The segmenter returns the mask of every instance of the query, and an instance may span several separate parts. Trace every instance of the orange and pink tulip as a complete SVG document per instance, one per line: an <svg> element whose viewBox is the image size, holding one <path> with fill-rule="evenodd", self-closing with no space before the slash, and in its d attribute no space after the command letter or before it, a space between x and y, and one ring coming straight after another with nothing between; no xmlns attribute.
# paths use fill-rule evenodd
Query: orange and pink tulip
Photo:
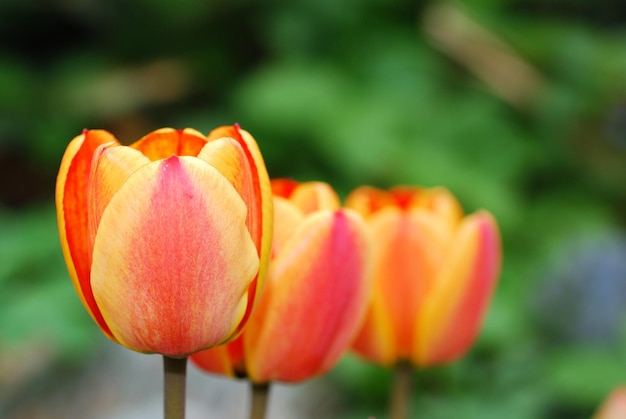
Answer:
<svg viewBox="0 0 626 419"><path fill-rule="evenodd" d="M491 214L484 210L465 216L459 203L447 190L439 188L398 187L387 191L369 187L362 187L355 190L347 197L346 206L355 209L365 217L374 240L373 257L374 283L371 303L362 328L353 346L355 352L365 358L382 365L391 365L403 359L421 367L452 362L465 354L474 343L498 279L501 255L499 232L495 221Z"/></svg>
<svg viewBox="0 0 626 419"><path fill-rule="evenodd" d="M56 189L57 216L62 249L71 279L84 306L105 335L113 341L138 352L162 354L171 357L181 357L231 340L238 334L248 319L262 287L271 251L272 217L271 188L262 157L252 136L237 126L218 128L206 136L192 129L176 130L167 128L152 132L130 146L122 146L113 135L103 130L86 130L69 144L61 162Z"/></svg>
<svg viewBox="0 0 626 419"><path fill-rule="evenodd" d="M329 185L319 182L298 183L288 180L273 180L275 217L272 255L266 283L261 298L240 338L228 344L195 354L191 358L197 366L207 371L232 376L244 376L257 383L273 381L294 382L305 380L324 373L331 369L350 346L365 314L371 287L370 262L370 244L365 223L360 215L354 211L340 208L339 198Z"/></svg>

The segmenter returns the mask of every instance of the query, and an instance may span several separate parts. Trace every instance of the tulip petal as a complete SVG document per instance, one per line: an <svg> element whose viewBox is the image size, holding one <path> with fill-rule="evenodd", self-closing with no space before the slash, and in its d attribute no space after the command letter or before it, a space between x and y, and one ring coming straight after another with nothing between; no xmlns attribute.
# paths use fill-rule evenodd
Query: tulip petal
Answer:
<svg viewBox="0 0 626 419"><path fill-rule="evenodd" d="M346 197L345 206L355 210L366 217L386 207L395 205L395 200L389 192L376 188L368 186L362 186L354 190Z"/></svg>
<svg viewBox="0 0 626 419"><path fill-rule="evenodd" d="M274 197L274 213L275 219L280 221L274 223L274 228L272 246L272 253L273 257L279 254L284 244L289 240L296 230L298 225L304 220L305 216L299 209L288 200L280 197Z"/></svg>
<svg viewBox="0 0 626 419"><path fill-rule="evenodd" d="M360 355L369 360L383 366L389 366L397 360L395 352L396 345L394 341L394 332L390 317L385 310L387 305L383 294L378 287L374 283L370 304L360 329L352 345L352 348L356 354Z"/></svg>
<svg viewBox="0 0 626 419"><path fill-rule="evenodd" d="M442 257L449 235L449 227L439 218L420 208L406 211L393 207L386 207L369 218L370 229L374 239L374 292L377 297L371 302L376 305L377 312L367 315L371 322L365 325L362 334L357 339L358 345L354 348L364 356L381 357L386 358L379 353L381 344L378 340L389 339L388 324L393 325L392 343L384 343L393 349L396 359L410 357L414 336L414 326L420 307L432 285L434 274L442 262ZM383 329L376 330L377 326Z"/></svg>
<svg viewBox="0 0 626 419"><path fill-rule="evenodd" d="M201 149L203 148L207 141L203 135L197 131L189 128L182 130L175 130L171 128L163 128L150 133L131 145L131 147L140 151L152 161L168 158L173 155L180 156L197 156Z"/></svg>
<svg viewBox="0 0 626 419"><path fill-rule="evenodd" d="M407 209L413 207L419 207L424 205L420 205L420 201L423 201L428 192L428 190L422 188L410 186L397 186L389 190L389 195L393 198L394 202L394 206L398 207L402 209Z"/></svg>
<svg viewBox="0 0 626 419"><path fill-rule="evenodd" d="M195 365L201 369L207 372L224 375L232 377L246 377L246 370L244 362L243 335L240 335L238 338L224 345L217 346L213 348L193 354L190 358Z"/></svg>
<svg viewBox="0 0 626 419"><path fill-rule="evenodd" d="M209 142L203 147L197 157L205 161L215 168L225 177L226 177L241 196L245 203L253 201L253 190L251 168L247 161L246 155L239 142L231 138L221 138Z"/></svg>
<svg viewBox="0 0 626 419"><path fill-rule="evenodd" d="M150 159L143 155L140 151L125 146L109 147L102 145L95 151L93 161L89 182L88 203L90 248L93 248L93 245L102 214L112 197L121 187L126 181L131 174L141 167L150 163Z"/></svg>
<svg viewBox="0 0 626 419"><path fill-rule="evenodd" d="M228 348L230 344L226 345L222 345L206 350L195 353L190 358L197 367L203 370L211 373L223 375L231 377L235 377L235 373L230 358Z"/></svg>
<svg viewBox="0 0 626 419"><path fill-rule="evenodd" d="M245 155L252 181L253 193L249 196L250 200L245 202L248 209L248 216L246 221L253 241L257 249L260 262L259 272L249 289L249 303L240 326L237 332L241 331L251 313L255 303L259 298L265 279L271 254L273 223L273 205L271 185L263 159L255 140L248 132L236 126L223 126L215 129L208 134L207 141L212 142L224 138L230 138L238 142ZM246 167L242 163L241 168Z"/></svg>
<svg viewBox="0 0 626 419"><path fill-rule="evenodd" d="M321 210L337 210L340 206L340 201L338 195L331 186L323 182L306 182L299 185L293 192L289 198L292 203L297 207L306 215Z"/></svg>
<svg viewBox="0 0 626 419"><path fill-rule="evenodd" d="M370 290L369 265L369 243L365 225L357 214L349 210L322 211L307 218L272 263L264 293L245 330L244 343L246 362L250 378L257 383L275 380L290 382L302 380L325 372L334 365L353 340L364 314Z"/></svg>
<svg viewBox="0 0 626 419"><path fill-rule="evenodd" d="M289 198L295 189L300 183L290 178L279 178L271 180L271 185L273 196L276 197Z"/></svg>
<svg viewBox="0 0 626 419"><path fill-rule="evenodd" d="M90 281L90 271L92 252L88 237L88 180L90 175L93 155L99 146L109 143L117 144L115 137L106 131L98 130L85 130L82 135L75 137L68 146L62 160L56 184L56 205L60 239L63 253L70 277L81 301L91 316L95 320L106 336L112 338L111 333L98 308L93 297Z"/></svg>
<svg viewBox="0 0 626 419"><path fill-rule="evenodd" d="M256 250L245 225L246 206L225 178L215 169L198 158L173 156L142 167L132 174L110 201L103 213L95 240L92 269L92 285L95 298L114 336L125 346L140 352L155 352L174 357L181 357L229 340L239 325L247 306L247 288L258 272L259 262Z"/></svg>
<svg viewBox="0 0 626 419"><path fill-rule="evenodd" d="M228 180L238 193L246 204L248 211L246 219L246 224L251 235L259 234L260 229L258 216L257 199L255 195L255 187L250 165L246 155L240 143L231 138L221 138L207 143L198 155L198 158L202 159L215 168ZM258 238L254 244L260 246Z"/></svg>
<svg viewBox="0 0 626 419"><path fill-rule="evenodd" d="M463 209L457 199L446 188L433 188L428 190L424 189L420 193L415 195L409 205L411 207L420 207L425 209L434 215L440 216L449 225L455 227L462 219L464 215Z"/></svg>
<svg viewBox="0 0 626 419"><path fill-rule="evenodd" d="M464 219L446 257L446 263L436 279L433 289L421 310L416 341L416 349L413 355L414 362L419 365L429 365L450 362L464 354L475 339L497 281L501 254L498 230L494 218L487 212L480 212Z"/></svg>

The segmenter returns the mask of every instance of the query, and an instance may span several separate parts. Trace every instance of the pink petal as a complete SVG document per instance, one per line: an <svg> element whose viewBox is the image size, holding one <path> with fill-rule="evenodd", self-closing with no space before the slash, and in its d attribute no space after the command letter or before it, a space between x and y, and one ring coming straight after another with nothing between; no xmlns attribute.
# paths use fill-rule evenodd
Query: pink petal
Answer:
<svg viewBox="0 0 626 419"><path fill-rule="evenodd" d="M256 249L245 224L246 206L231 185L217 170L196 157L173 157L145 165L132 174L110 201L103 213L95 240L92 270L92 285L95 298L114 336L125 346L141 352L154 352L173 357L182 357L231 339L246 310L248 288L258 272L259 261Z"/></svg>
<svg viewBox="0 0 626 419"><path fill-rule="evenodd" d="M446 263L436 279L434 288L426 300L420 315L416 350L412 356L417 365L430 365L453 361L467 352L475 339L497 282L501 255L499 235L496 223L492 216L485 212L480 212L466 218L461 225L458 232L446 257Z"/></svg>
<svg viewBox="0 0 626 419"><path fill-rule="evenodd" d="M348 210L322 211L312 215L305 220L272 263L263 295L244 332L245 357L249 375L253 381L262 382L271 380L290 381L300 381L324 373L334 365L351 343L363 318L370 290L369 259L369 242L364 223L356 213Z"/></svg>

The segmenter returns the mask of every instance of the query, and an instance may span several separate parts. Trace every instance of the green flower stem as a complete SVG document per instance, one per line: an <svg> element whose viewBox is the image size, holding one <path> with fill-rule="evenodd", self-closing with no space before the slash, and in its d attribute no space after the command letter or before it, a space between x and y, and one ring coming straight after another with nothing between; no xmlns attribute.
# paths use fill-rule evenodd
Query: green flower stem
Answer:
<svg viewBox="0 0 626 419"><path fill-rule="evenodd" d="M413 367L409 362L401 361L396 364L394 374L390 405L389 414L389 419L404 419L408 418L409 405L410 403L412 389Z"/></svg>
<svg viewBox="0 0 626 419"><path fill-rule="evenodd" d="M266 415L267 406L267 402L269 394L269 383L252 383L252 402L250 414L250 419L264 419Z"/></svg>
<svg viewBox="0 0 626 419"><path fill-rule="evenodd" d="M164 366L164 419L184 419L185 415L186 377L187 357L178 359L163 356Z"/></svg>

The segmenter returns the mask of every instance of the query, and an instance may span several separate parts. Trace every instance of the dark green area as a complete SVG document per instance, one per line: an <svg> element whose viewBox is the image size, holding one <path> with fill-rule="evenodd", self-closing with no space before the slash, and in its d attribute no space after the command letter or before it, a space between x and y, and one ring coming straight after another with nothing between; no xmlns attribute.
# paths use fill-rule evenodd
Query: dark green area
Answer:
<svg viewBox="0 0 626 419"><path fill-rule="evenodd" d="M328 181L343 195L360 184L445 186L458 196L467 212L485 207L494 213L501 226L505 256L501 282L475 350L456 365L418 372L413 410L419 418L587 418L611 388L626 379L626 338L623 319L626 311L626 67L626 6L613 1L476 0L463 9L466 15L489 30L540 75L539 86L529 102L517 107L507 102L454 55L434 46L424 24L434 3L372 0L223 1L165 0L62 1L4 0L0 5L0 357L42 342L64 361L79 360L93 349L90 343L97 331L76 298L62 260L53 207L54 181L64 147L84 128L106 128L126 144L161 126L193 127L205 133L217 126L237 122L257 137L271 176ZM383 416L390 373L349 357L330 376L346 397L345 418ZM491 54L483 64L492 76L501 59Z"/></svg>

